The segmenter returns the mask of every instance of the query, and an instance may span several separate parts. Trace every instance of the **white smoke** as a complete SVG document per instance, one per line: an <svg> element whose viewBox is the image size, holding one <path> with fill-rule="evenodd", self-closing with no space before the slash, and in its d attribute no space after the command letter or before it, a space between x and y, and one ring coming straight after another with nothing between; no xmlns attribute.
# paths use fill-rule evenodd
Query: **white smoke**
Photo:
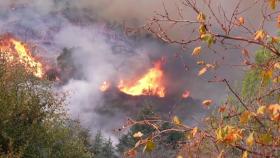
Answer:
<svg viewBox="0 0 280 158"><path fill-rule="evenodd" d="M97 30L101 30L97 26L83 27L83 28L71 25L67 25L54 36L54 42L62 48L76 48L73 57L75 65L79 65L79 71L84 75L84 80L78 80L72 79L67 85L63 86L63 90L71 92L69 108L72 116L81 120L82 124L94 131L101 129L108 133L112 132L113 128L117 128L120 127L123 120L119 118L126 118L121 114L117 114L113 117L109 118L103 117L96 113L95 109L102 101L102 92L98 89L103 81L111 81L114 77L116 83L118 79L115 77L122 71L129 71L125 68L136 69L142 65L139 64L149 64L150 62L148 56L143 53L138 53L135 49L135 54L131 55L124 53L117 53L113 52L111 42L106 41L106 37ZM116 67L123 64L126 64L118 69ZM110 133L111 139L115 139ZM135 63L132 65L129 63Z"/></svg>
<svg viewBox="0 0 280 158"><path fill-rule="evenodd" d="M10 32L25 41L36 44L40 49L39 54L54 59L61 53L63 48L75 48L73 56L74 62L83 76L83 79L71 79L67 84L62 87L62 90L70 92L69 101L69 110L73 118L79 118L84 126L90 128L93 132L102 129L109 136L116 140L112 133L112 129L120 127L126 116L122 113L117 113L110 118L99 114L94 110L103 103L102 93L98 90L102 81L109 80L117 83L120 77L125 77L150 67L154 57L167 56L169 61L181 66L181 71L175 66L170 66L172 72L175 80L173 84L180 88L188 87L192 94L192 97L199 98L208 97L212 96L219 100L225 96L223 86L210 85L204 80L197 77L198 68L192 69L184 74L184 63L192 68L195 62L189 59L189 51L181 53L182 59L173 59L175 52L181 49L172 47L165 46L154 40L149 39L134 41L128 39L117 31L111 30L104 26L108 21L121 23L125 20L137 25L142 24L153 15L155 10L162 10L162 0L79 0L0 0L0 33ZM166 0L166 4L173 14L176 14L177 10L173 0ZM183 35L187 31L182 28L182 32L177 30L178 37ZM233 77L232 73L227 73L228 77ZM221 0L225 6L229 4ZM100 20L105 18L105 23ZM182 82L182 80L187 80L187 82Z"/></svg>
<svg viewBox="0 0 280 158"><path fill-rule="evenodd" d="M116 77L119 72L133 72L132 69L141 69L144 67L148 67L151 62L147 54L142 52L146 48L137 48L133 49L127 44L124 37L117 32L111 30L99 22L94 23L86 20L87 24L81 25L68 20L63 13L67 8L69 0L57 2L52 0L47 1L43 0L32 0L8 1L0 0L0 10L0 33L4 34L8 32L29 43L35 44L38 48L39 56L45 56L54 59L61 53L63 48L75 48L72 57L75 65L78 66L78 70L82 75L84 79L72 79L65 85L61 87L61 90L69 92L70 95L67 101L69 103L68 108L72 118L80 120L83 126L87 127L93 132L102 130L106 137L110 136L116 143L117 138L112 135L112 130L121 126L124 118L124 114L116 114L112 117L102 116L95 112L95 108L103 102L102 94L99 89L100 84L104 81L113 79L118 80ZM115 45L121 47L121 51L117 52L113 49ZM108 36L124 39L114 39Z"/></svg>

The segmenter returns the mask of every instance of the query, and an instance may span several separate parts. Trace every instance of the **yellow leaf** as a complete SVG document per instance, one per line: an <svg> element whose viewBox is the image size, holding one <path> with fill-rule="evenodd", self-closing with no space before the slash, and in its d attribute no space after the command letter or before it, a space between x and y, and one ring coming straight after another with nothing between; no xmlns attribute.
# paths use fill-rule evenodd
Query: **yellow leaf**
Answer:
<svg viewBox="0 0 280 158"><path fill-rule="evenodd" d="M260 106L257 111L257 115L264 115L266 108L266 106Z"/></svg>
<svg viewBox="0 0 280 158"><path fill-rule="evenodd" d="M234 143L239 140L242 139L241 132L242 131L236 130L232 131L230 131L228 135L227 133L227 135L224 139L225 142L230 143Z"/></svg>
<svg viewBox="0 0 280 158"><path fill-rule="evenodd" d="M263 70L261 74L262 76L262 83L265 84L269 83L270 79L271 80L273 76L273 70Z"/></svg>
<svg viewBox="0 0 280 158"><path fill-rule="evenodd" d="M201 36L206 34L206 27L203 23L201 26L200 24L199 31L199 32Z"/></svg>
<svg viewBox="0 0 280 158"><path fill-rule="evenodd" d="M139 132L136 133L132 136L135 138L141 138L143 135L143 133L139 131Z"/></svg>
<svg viewBox="0 0 280 158"><path fill-rule="evenodd" d="M246 140L247 145L251 147L254 143L254 132L250 133L250 134Z"/></svg>
<svg viewBox="0 0 280 158"><path fill-rule="evenodd" d="M199 71L198 76L200 76L206 73L208 69L207 67L204 67Z"/></svg>
<svg viewBox="0 0 280 158"><path fill-rule="evenodd" d="M279 37L271 37L271 43L275 44L273 43L279 43L280 39ZM280 27L280 15L279 18L279 25L278 23L279 26L277 27Z"/></svg>
<svg viewBox="0 0 280 158"><path fill-rule="evenodd" d="M244 25L245 21L245 20L243 17L239 17L238 20L238 24L239 26Z"/></svg>
<svg viewBox="0 0 280 158"><path fill-rule="evenodd" d="M197 61L197 64L200 65L205 65L206 64L205 61Z"/></svg>
<svg viewBox="0 0 280 158"><path fill-rule="evenodd" d="M211 35L207 34L201 34L200 37L202 40L206 40L206 38L207 38Z"/></svg>
<svg viewBox="0 0 280 158"><path fill-rule="evenodd" d="M216 43L216 39L214 35L209 33L205 34L201 34L200 38L201 38L202 41L207 43L209 48L211 45Z"/></svg>
<svg viewBox="0 0 280 158"><path fill-rule="evenodd" d="M280 69L280 62L278 62L274 64L274 68L276 69Z"/></svg>
<svg viewBox="0 0 280 158"><path fill-rule="evenodd" d="M223 128L219 127L216 131L216 138L219 142L220 141L228 143L234 143L239 140L242 139L242 130L240 129L235 128L231 126L228 125Z"/></svg>
<svg viewBox="0 0 280 158"><path fill-rule="evenodd" d="M194 56L198 56L199 55L201 51L201 47L196 47L193 51L192 55Z"/></svg>
<svg viewBox="0 0 280 158"><path fill-rule="evenodd" d="M270 6L272 10L273 8L273 11L276 7L277 0L269 0Z"/></svg>
<svg viewBox="0 0 280 158"><path fill-rule="evenodd" d="M269 105L268 109L270 113L271 117L271 120L276 121L280 121L280 105L278 104L273 104Z"/></svg>
<svg viewBox="0 0 280 158"><path fill-rule="evenodd" d="M195 136L198 131L198 128L196 127L192 129L191 133L192 137L196 137Z"/></svg>
<svg viewBox="0 0 280 158"><path fill-rule="evenodd" d="M246 151L244 152L243 153L242 158L248 158L248 152Z"/></svg>
<svg viewBox="0 0 280 158"><path fill-rule="evenodd" d="M264 40L264 39L266 36L266 32L263 30L258 30L255 34L254 40Z"/></svg>
<svg viewBox="0 0 280 158"><path fill-rule="evenodd" d="M264 78L271 79L273 75L273 71L271 70L266 70L262 72L262 77Z"/></svg>
<svg viewBox="0 0 280 158"><path fill-rule="evenodd" d="M201 11L197 16L197 21L202 23L205 22L206 18L206 17Z"/></svg>
<svg viewBox="0 0 280 158"><path fill-rule="evenodd" d="M173 123L177 125L180 125L182 123L178 116L174 116L173 119Z"/></svg>
<svg viewBox="0 0 280 158"><path fill-rule="evenodd" d="M212 104L212 100L208 99L206 100L205 100L201 103L204 105L208 107L209 106Z"/></svg>
<svg viewBox="0 0 280 158"><path fill-rule="evenodd" d="M210 64L206 64L206 67L209 68L213 68L214 70L215 66L216 65Z"/></svg>
<svg viewBox="0 0 280 158"><path fill-rule="evenodd" d="M152 152L154 150L155 146L154 142L153 141L149 139L146 144L143 150L145 152Z"/></svg>
<svg viewBox="0 0 280 158"><path fill-rule="evenodd" d="M220 126L216 131L216 139L219 141L223 141L224 136L223 131L223 130Z"/></svg>
<svg viewBox="0 0 280 158"><path fill-rule="evenodd" d="M240 123L245 124L248 122L252 114L250 113L252 112L246 111L242 113L240 117Z"/></svg>
<svg viewBox="0 0 280 158"><path fill-rule="evenodd" d="M177 158L183 158L183 156L179 155L178 154Z"/></svg>

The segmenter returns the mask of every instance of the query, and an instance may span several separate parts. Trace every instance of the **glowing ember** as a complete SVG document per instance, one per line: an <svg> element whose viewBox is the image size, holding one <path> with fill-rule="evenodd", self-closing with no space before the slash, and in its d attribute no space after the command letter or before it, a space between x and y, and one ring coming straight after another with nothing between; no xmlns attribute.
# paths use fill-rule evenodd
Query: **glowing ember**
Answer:
<svg viewBox="0 0 280 158"><path fill-rule="evenodd" d="M188 98L190 96L190 92L187 90L186 89L182 95L182 98Z"/></svg>
<svg viewBox="0 0 280 158"><path fill-rule="evenodd" d="M100 87L100 89L99 87L100 91L104 92L108 90L110 88L110 84L106 81L104 81Z"/></svg>
<svg viewBox="0 0 280 158"><path fill-rule="evenodd" d="M148 72L135 82L131 83L132 82L128 83L122 80L120 82L118 87L120 91L129 95L135 96L146 95L154 95L160 97L165 97L165 88L163 84L163 78L164 74L162 70L161 69L161 64L162 63L158 62L156 63L155 63L154 67L148 70Z"/></svg>
<svg viewBox="0 0 280 158"><path fill-rule="evenodd" d="M41 63L32 56L31 52L27 46L22 42L16 39L9 36L4 36L0 38L0 53L5 53L5 54L7 57L9 62L13 62L15 60L19 61L24 66L26 70L31 72L37 77L42 78L44 74L43 66L42 63Z"/></svg>

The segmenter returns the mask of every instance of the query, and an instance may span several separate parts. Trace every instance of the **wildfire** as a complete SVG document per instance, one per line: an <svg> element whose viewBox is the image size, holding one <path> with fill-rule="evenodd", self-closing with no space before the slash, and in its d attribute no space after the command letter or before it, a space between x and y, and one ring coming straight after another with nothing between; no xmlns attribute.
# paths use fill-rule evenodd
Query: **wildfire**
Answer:
<svg viewBox="0 0 280 158"><path fill-rule="evenodd" d="M162 70L161 69L161 62L156 62L154 65L154 67L148 70L148 72L141 77L136 81L132 83L130 82L126 82L123 80L121 80L118 86L118 87L120 91L129 95L135 96L146 95L154 95L160 97L165 97L165 88L163 84L163 78L164 74Z"/></svg>
<svg viewBox="0 0 280 158"><path fill-rule="evenodd" d="M0 53L5 53L5 54L7 57L9 62L12 62L16 60L20 62L24 66L26 70L32 72L34 76L41 78L43 77L44 73L43 64L41 63L33 57L30 50L27 45L20 41L10 36L2 36L4 37L0 37Z"/></svg>
<svg viewBox="0 0 280 158"><path fill-rule="evenodd" d="M108 90L110 88L110 84L106 81L104 81L101 85L99 89L100 89L100 91L104 92Z"/></svg>

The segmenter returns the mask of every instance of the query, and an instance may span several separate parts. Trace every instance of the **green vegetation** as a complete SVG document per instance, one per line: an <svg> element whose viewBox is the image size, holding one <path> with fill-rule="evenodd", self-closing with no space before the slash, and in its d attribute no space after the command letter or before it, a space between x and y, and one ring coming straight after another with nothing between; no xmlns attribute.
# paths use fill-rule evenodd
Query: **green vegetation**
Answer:
<svg viewBox="0 0 280 158"><path fill-rule="evenodd" d="M19 63L6 63L5 56L2 56L0 60L0 106L0 158L19 158L23 157L34 158L49 158L47 157L64 158L115 158L116 156L114 148L110 139L104 139L100 132L96 135L94 141L90 137L89 131L81 127L79 122L69 119L65 110L65 101L66 95L60 92L55 92L50 81L36 78L32 74L27 72Z"/></svg>
<svg viewBox="0 0 280 158"><path fill-rule="evenodd" d="M69 120L64 109L64 100L65 96L62 94L57 94L52 90L51 83L34 77L28 73L18 64L6 64L2 57L0 60L0 106L0 153L1 157L59 157L63 158L68 157L92 157L92 154L88 151L86 142L89 136L84 137L81 135L84 131L76 122Z"/></svg>

